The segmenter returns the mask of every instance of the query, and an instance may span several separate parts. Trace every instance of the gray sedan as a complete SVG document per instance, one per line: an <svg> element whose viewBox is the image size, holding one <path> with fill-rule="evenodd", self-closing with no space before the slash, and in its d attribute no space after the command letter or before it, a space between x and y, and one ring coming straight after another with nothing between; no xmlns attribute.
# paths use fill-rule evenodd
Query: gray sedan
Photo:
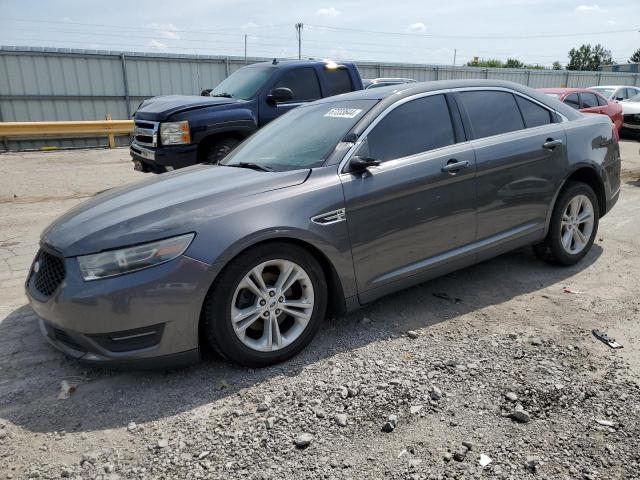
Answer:
<svg viewBox="0 0 640 480"><path fill-rule="evenodd" d="M384 295L531 243L539 257L559 265L574 265L588 253L597 231L599 219L613 207L619 195L620 153L609 118L583 115L546 95L515 83L475 80L398 85L331 97L297 108L258 131L217 166L199 165L103 193L64 214L43 232L39 252L28 275L26 290L47 340L67 354L92 364L132 364L176 365L195 361L206 342L227 358L248 366L262 366L285 360L306 347L328 313L350 311Z"/></svg>

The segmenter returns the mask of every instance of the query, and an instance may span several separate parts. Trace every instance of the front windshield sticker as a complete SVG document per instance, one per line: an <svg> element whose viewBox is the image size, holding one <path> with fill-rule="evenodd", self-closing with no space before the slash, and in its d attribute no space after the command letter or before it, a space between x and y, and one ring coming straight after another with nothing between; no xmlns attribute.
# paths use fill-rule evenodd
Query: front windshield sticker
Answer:
<svg viewBox="0 0 640 480"><path fill-rule="evenodd" d="M363 111L361 109L347 108L333 108L327 112L323 117L344 118L354 118Z"/></svg>

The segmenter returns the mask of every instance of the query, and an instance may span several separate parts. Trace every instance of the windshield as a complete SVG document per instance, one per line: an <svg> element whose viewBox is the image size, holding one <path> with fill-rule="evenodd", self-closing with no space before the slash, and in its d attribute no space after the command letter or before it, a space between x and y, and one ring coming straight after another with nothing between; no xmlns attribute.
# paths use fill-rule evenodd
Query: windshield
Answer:
<svg viewBox="0 0 640 480"><path fill-rule="evenodd" d="M253 97L270 76L274 69L269 67L246 67L238 70L229 76L210 92L210 96L225 96L243 100L247 100Z"/></svg>
<svg viewBox="0 0 640 480"><path fill-rule="evenodd" d="M592 87L591 89L596 91L600 93L607 98L610 98L614 92L614 89L610 88L598 87Z"/></svg>
<svg viewBox="0 0 640 480"><path fill-rule="evenodd" d="M317 167L322 165L340 141L377 101L373 100L344 101L314 104L296 108L261 129L223 160L221 164L229 166L245 166L249 164L261 167L265 170L282 171Z"/></svg>

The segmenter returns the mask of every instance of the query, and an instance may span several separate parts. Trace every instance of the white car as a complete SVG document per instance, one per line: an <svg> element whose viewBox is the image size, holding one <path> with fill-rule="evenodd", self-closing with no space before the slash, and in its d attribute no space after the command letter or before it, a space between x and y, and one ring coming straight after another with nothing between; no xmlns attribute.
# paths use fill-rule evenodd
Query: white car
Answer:
<svg viewBox="0 0 640 480"><path fill-rule="evenodd" d="M628 136L640 136L640 94L618 103L623 107L623 124L621 134Z"/></svg>
<svg viewBox="0 0 640 480"><path fill-rule="evenodd" d="M596 91L610 101L624 101L629 99L639 94L640 94L640 88L631 86L619 85L608 85L606 86L598 86L588 87L588 88Z"/></svg>

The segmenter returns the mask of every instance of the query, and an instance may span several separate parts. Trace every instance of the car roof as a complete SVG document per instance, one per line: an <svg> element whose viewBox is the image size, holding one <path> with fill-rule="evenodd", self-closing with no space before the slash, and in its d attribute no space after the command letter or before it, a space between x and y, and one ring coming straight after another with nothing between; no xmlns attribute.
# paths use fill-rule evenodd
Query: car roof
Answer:
<svg viewBox="0 0 640 480"><path fill-rule="evenodd" d="M260 67L269 66L275 68L286 66L287 67L318 65L329 65L334 64L338 66L354 66L353 62L334 61L327 59L323 60L317 59L302 59L298 60L284 59L281 60L276 58L276 64L272 61L266 62L259 62L248 65L242 68Z"/></svg>
<svg viewBox="0 0 640 480"><path fill-rule="evenodd" d="M376 82L392 82L390 81L397 82L413 83L417 82L415 79L398 77L397 77L379 77L381 78L368 79L371 81L375 83Z"/></svg>
<svg viewBox="0 0 640 480"><path fill-rule="evenodd" d="M621 88L631 87L633 86L623 85L599 85L590 87L588 88L592 89L599 88L614 89Z"/></svg>

